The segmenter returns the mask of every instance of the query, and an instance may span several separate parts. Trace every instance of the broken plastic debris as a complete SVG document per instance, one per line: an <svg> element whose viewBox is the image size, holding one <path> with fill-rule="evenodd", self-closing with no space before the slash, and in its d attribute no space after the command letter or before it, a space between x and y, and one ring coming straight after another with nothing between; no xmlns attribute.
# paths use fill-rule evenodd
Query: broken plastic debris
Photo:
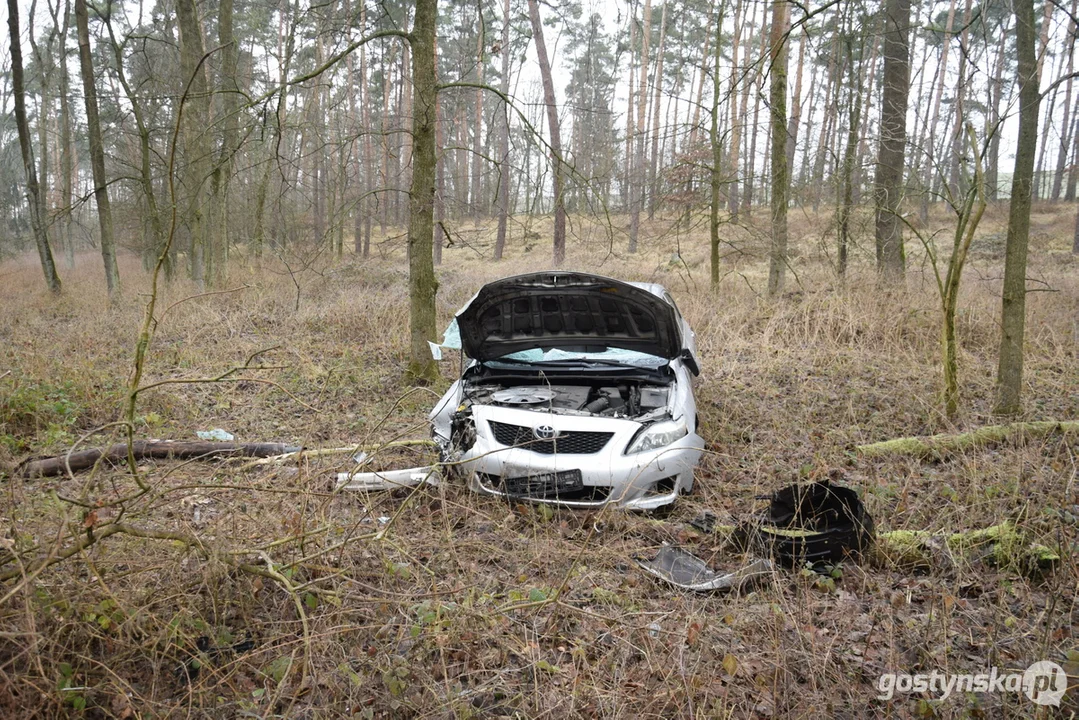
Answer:
<svg viewBox="0 0 1079 720"><path fill-rule="evenodd" d="M432 342L428 341L428 343L432 357L436 362L442 360L442 355L441 346Z"/></svg>
<svg viewBox="0 0 1079 720"><path fill-rule="evenodd" d="M375 491L415 487L422 484L437 486L439 482L438 466L432 465L422 467L398 470L357 473L338 473L337 478L337 489L364 491Z"/></svg>
<svg viewBox="0 0 1079 720"><path fill-rule="evenodd" d="M836 563L848 557L857 557L872 545L874 536L874 522L853 489L831 484L826 480L818 483L789 485L772 495L768 511L749 528L749 536L758 552L774 558L786 566L797 567L807 563Z"/></svg>
<svg viewBox="0 0 1079 720"><path fill-rule="evenodd" d="M197 437L202 440L224 441L227 442L235 440L234 435L222 429L218 428L208 431L196 431Z"/></svg>
<svg viewBox="0 0 1079 720"><path fill-rule="evenodd" d="M362 466L367 460L369 456L367 452L361 450L360 452L353 456L353 460L358 466Z"/></svg>
<svg viewBox="0 0 1079 720"><path fill-rule="evenodd" d="M743 590L766 579L775 570L770 560L757 559L731 573L719 574L710 569L703 560L680 548L667 546L662 548L653 559L636 558L637 564L647 572L669 583L681 588L694 591Z"/></svg>

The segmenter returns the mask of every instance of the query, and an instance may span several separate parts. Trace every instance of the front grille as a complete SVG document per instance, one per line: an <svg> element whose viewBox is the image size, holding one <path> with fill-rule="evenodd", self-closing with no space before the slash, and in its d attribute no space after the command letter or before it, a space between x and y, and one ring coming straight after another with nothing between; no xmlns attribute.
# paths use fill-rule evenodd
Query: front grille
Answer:
<svg viewBox="0 0 1079 720"><path fill-rule="evenodd" d="M548 499L570 502L577 502L601 504L607 500L612 489L608 487L583 485L580 471L571 471L567 473L549 474L545 476L539 476L515 478L505 478L485 473L477 473L481 484L494 491L512 497Z"/></svg>
<svg viewBox="0 0 1079 720"><path fill-rule="evenodd" d="M488 421L495 439L501 445L525 448L541 454L594 454L603 449L613 436L610 432L573 431L563 432L560 436L552 440L536 440L531 427L492 421Z"/></svg>

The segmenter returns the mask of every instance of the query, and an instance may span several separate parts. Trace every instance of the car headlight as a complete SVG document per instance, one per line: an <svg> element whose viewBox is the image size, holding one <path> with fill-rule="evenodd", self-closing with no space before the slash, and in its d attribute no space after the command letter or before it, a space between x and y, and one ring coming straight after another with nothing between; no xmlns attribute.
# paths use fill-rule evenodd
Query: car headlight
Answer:
<svg viewBox="0 0 1079 720"><path fill-rule="evenodd" d="M684 420L667 421L657 422L644 428L631 442L624 454L631 454L649 451L665 447L687 435L688 431L687 426Z"/></svg>

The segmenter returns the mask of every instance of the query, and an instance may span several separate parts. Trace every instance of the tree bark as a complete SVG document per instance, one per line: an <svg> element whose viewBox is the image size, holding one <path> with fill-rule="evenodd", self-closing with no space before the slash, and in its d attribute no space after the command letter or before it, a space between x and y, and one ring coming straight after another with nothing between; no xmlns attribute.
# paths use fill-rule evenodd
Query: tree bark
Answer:
<svg viewBox="0 0 1079 720"><path fill-rule="evenodd" d="M1071 41L1067 43L1068 60L1066 73L1067 77L1063 120L1061 125L1060 140L1056 168L1054 175L1051 198L1055 201L1060 199L1066 168L1067 158L1070 148L1072 127L1073 123L1071 118L1075 44L1079 39L1076 20L1077 2L1073 0L1070 11L1072 20L1066 37Z"/></svg>
<svg viewBox="0 0 1079 720"><path fill-rule="evenodd" d="M870 444L857 446L856 450L862 457L875 458L896 455L915 457L931 457L942 458L954 453L995 445L1009 441L1038 439L1053 434L1079 434L1079 422L1040 421L990 426L985 426L969 432L954 435L944 434L922 437L899 438Z"/></svg>
<svg viewBox="0 0 1079 720"><path fill-rule="evenodd" d="M925 140L923 144L922 154L925 158L925 164L923 180L923 193L921 211L923 222L927 222L931 190L934 184L934 165L938 159L935 139L941 101L946 80L950 39L954 24L956 5L955 0L951 0L941 47L941 58L938 67L938 75L932 113L926 128ZM885 85L887 88L887 74L885 74Z"/></svg>
<svg viewBox="0 0 1079 720"><path fill-rule="evenodd" d="M1000 105L1003 94L1003 71L1006 53L1007 29L1006 24L1001 26L1000 41L990 91L990 112L988 133L990 138L986 166L987 190L987 200L997 201L999 193L998 189L999 179L998 165L1000 142L1002 131L1002 120L1000 112Z"/></svg>
<svg viewBox="0 0 1079 720"><path fill-rule="evenodd" d="M59 31L60 37L60 52L58 60L60 67L60 82L61 168L61 199L62 209L61 232L62 241L67 257L67 267L72 270L75 264L72 209L74 189L74 151L72 145L72 115L69 105L70 79L67 61L67 41L70 11L69 3L65 1L63 9L64 19ZM54 15L54 25L57 20Z"/></svg>
<svg viewBox="0 0 1079 720"><path fill-rule="evenodd" d="M634 139L635 147L630 175L630 223L628 252L633 253L637 251L639 235L640 215L643 202L644 184L647 99L647 77L651 24L651 0L646 0L643 10L639 84L636 110L637 114L635 125L636 136Z"/></svg>
<svg viewBox="0 0 1079 720"><path fill-rule="evenodd" d="M230 211L228 202L230 181L232 177L233 160L238 138L238 88L236 75L238 54L233 29L233 0L219 0L218 11L218 39L221 56L221 69L217 84L222 97L223 125L221 144L212 174L211 185L209 234L211 238L208 244L211 255L209 282L212 287L224 287L228 277L229 238Z"/></svg>
<svg viewBox="0 0 1079 720"><path fill-rule="evenodd" d="M773 0L773 9L770 38L770 53L771 67L770 76L771 132L771 186L772 233L768 287L768 296L773 297L782 291L787 261L787 207L789 187L786 146L787 134L786 102L787 84L787 38L789 10L786 0Z"/></svg>
<svg viewBox="0 0 1079 720"><path fill-rule="evenodd" d="M905 262L901 223L898 215L902 198L906 132L906 117L909 86L909 58L908 49L910 0L887 0L885 8L886 15L883 82L884 92L881 110L881 134L879 144L877 175L875 184L876 222L875 233L878 271L889 281L898 282L903 279Z"/></svg>
<svg viewBox="0 0 1079 720"><path fill-rule="evenodd" d="M1023 367L1023 350L1025 319L1026 272L1034 162L1036 153L1040 96L1034 34L1035 20L1033 0L1014 0L1020 102L1019 130L1013 175L1006 245L1001 324L1002 331L998 365L996 414L1013 415L1020 411Z"/></svg>
<svg viewBox="0 0 1079 720"><path fill-rule="evenodd" d="M205 138L209 122L209 101L205 67L200 65L204 54L201 28L194 0L176 0L176 13L180 31L181 83L189 88L187 96L190 107L183 111L183 127L185 158L186 216L191 238L191 249L189 267L191 278L200 289L205 286L206 233L203 203L205 195L203 188L209 175Z"/></svg>
<svg viewBox="0 0 1079 720"><path fill-rule="evenodd" d="M528 0L529 14L539 63L550 135L550 144L552 159L554 202L554 222L553 261L556 266L561 265L565 257L566 231L566 217L563 194L564 170L558 114L550 64L544 40L541 18L539 13L538 0Z"/></svg>
<svg viewBox="0 0 1079 720"><path fill-rule="evenodd" d="M508 97L510 60L509 35L511 19L510 12L510 0L503 0L503 24L501 40L501 89L504 96L499 102L501 120L499 137L498 224L494 255L494 260L500 260L504 252L508 228L510 176L509 151L509 111L508 104L504 98Z"/></svg>
<svg viewBox="0 0 1079 720"><path fill-rule="evenodd" d="M726 4L725 0L720 0L715 28L716 35L713 62L713 95L711 107L710 139L712 160L710 179L710 254L711 288L713 292L718 290L720 275L719 271L720 255L719 215L721 202L720 193L723 174L722 142L719 132L720 97L720 63L722 56L721 34ZM702 63L702 78L704 74L704 63Z"/></svg>
<svg viewBox="0 0 1079 720"><path fill-rule="evenodd" d="M737 222L739 209L739 153L742 129L742 116L744 112L740 114L738 108L738 82L747 83L748 70L743 68L741 77L739 75L738 54L742 31L745 24L745 0L739 0L735 11L734 30L732 40L731 60L730 103L729 121L731 129L730 136L730 150L727 157L729 175L728 210L732 222Z"/></svg>
<svg viewBox="0 0 1079 720"><path fill-rule="evenodd" d="M862 88L857 87L855 65L852 43L848 37L847 48L849 87L848 100L849 108L848 131L841 172L842 192L837 222L839 240L837 252L837 273L841 279L845 277L848 265L849 241L850 236L849 221L853 206L853 177L860 129Z"/></svg>
<svg viewBox="0 0 1079 720"><path fill-rule="evenodd" d="M14 97L15 115L21 154L27 185L27 197L31 223L41 264L48 288L53 294L59 294L62 289L62 284L56 269L45 227L44 206L41 196L25 107L25 94L18 14L18 0L8 0L8 21L11 44L11 64L12 90Z"/></svg>
<svg viewBox="0 0 1079 720"><path fill-rule="evenodd" d="M301 448L280 443L250 443L151 440L135 442L132 449L135 459L203 459L208 460L232 457L251 457L266 458L297 451ZM68 470L75 472L93 467L100 462L112 465L121 465L127 462L129 455L128 443L119 443L103 449L84 450L65 455L28 459L18 464L13 472L17 476L31 478L64 475Z"/></svg>
<svg viewBox="0 0 1079 720"><path fill-rule="evenodd" d="M105 17L105 23L110 39L116 63L115 72L131 108L139 137L140 155L140 179L147 206L147 212L151 230L150 255L147 259L151 268L164 250L167 240L158 207L156 193L153 185L151 140L150 129L147 125L142 101L135 93L129 83L124 69L122 49L114 34L110 17ZM163 266L167 280L172 278L172 264L166 255Z"/></svg>
<svg viewBox="0 0 1079 720"><path fill-rule="evenodd" d="M480 217L486 214L485 200L481 188L483 157L482 149L483 143L483 102L486 91L478 88L475 92L471 166L471 213L475 221L479 223ZM477 84L483 85L485 81L485 25L481 15L477 20L479 28L477 35L476 80Z"/></svg>
<svg viewBox="0 0 1079 720"><path fill-rule="evenodd" d="M648 186L649 190L648 209L648 217L650 221L654 218L656 208L659 185L658 181L659 151L659 137L664 59L667 25L668 3L664 3L661 15L661 23L659 43L657 53L656 68L653 78L653 95L652 104L653 116Z"/></svg>
<svg viewBox="0 0 1079 720"><path fill-rule="evenodd" d="M438 378L438 367L432 357L428 343L436 338L436 312L435 301L438 285L434 272L432 249L436 170L437 80L435 62L437 27L437 0L416 0L412 36L412 165L408 235L411 352L408 373L413 380L428 382Z"/></svg>
<svg viewBox="0 0 1079 720"><path fill-rule="evenodd" d="M100 243L109 297L115 299L120 294L120 281L116 259L112 217L107 188L108 183L104 159L104 150L99 117L93 65L89 42L88 19L86 0L75 0L74 7L78 33L80 64L82 78L93 181L100 231Z"/></svg>
<svg viewBox="0 0 1079 720"><path fill-rule="evenodd" d="M803 25L803 30L799 44L798 63L788 125L787 155L788 177L793 174L798 135L802 112L801 101L803 74L806 47L808 43L808 36Z"/></svg>

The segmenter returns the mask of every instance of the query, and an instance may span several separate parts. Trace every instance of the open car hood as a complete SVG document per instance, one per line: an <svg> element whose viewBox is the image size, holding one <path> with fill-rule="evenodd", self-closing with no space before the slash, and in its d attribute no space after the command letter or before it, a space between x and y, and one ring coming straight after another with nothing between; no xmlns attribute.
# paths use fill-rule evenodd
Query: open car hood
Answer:
<svg viewBox="0 0 1079 720"><path fill-rule="evenodd" d="M547 349L583 346L601 346L637 351L671 360L682 355L681 333L674 308L662 298L645 289L625 282L586 273L548 271L505 278L485 285L457 316L463 351L471 358L483 361L534 348Z"/></svg>

